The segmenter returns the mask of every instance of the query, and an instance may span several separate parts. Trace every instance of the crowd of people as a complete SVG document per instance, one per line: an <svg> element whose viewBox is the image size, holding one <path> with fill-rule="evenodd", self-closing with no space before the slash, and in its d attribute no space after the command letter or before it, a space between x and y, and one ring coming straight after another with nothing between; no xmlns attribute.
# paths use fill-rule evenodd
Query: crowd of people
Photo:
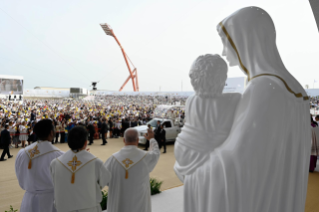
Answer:
<svg viewBox="0 0 319 212"><path fill-rule="evenodd" d="M24 100L19 102L15 102L4 99L0 100L0 115L1 131L8 125L8 129L12 138L12 146L19 147L25 147L28 141L28 145L38 139L33 132L33 128L36 123L42 119L48 118L52 120L56 128L56 135L52 143L65 142L67 138L67 132L75 126L79 125L86 126L90 134L90 144L95 139L101 138L105 134L105 127L109 132L109 138L123 136L123 132L128 128L146 124L153 116L155 108L159 105L166 105L185 104L186 98L182 97L176 97L170 98L163 96L95 96L95 100L91 101L67 99L55 100L50 99L44 100ZM173 113L174 117L183 115L183 111L175 110ZM106 122L106 126L102 129L103 122ZM107 140L104 138L103 143Z"/></svg>
<svg viewBox="0 0 319 212"><path fill-rule="evenodd" d="M319 115L315 115L315 116L310 115L311 127L313 128L312 131L312 143L310 161L309 170L310 172L314 172L317 163L317 159L319 155L319 134L318 130L319 120Z"/></svg>
<svg viewBox="0 0 319 212"><path fill-rule="evenodd" d="M13 158L9 149L23 147L16 157L15 167L20 186L26 191L20 210L21 211L101 211L100 202L102 197L100 189L109 185L108 211L126 211L133 208L137 211L150 211L149 184L149 174L156 165L160 155L159 147L163 146L166 153L164 126L159 121L154 131L149 124L148 132L143 136L147 139L146 152L138 148L139 132L133 127L145 124L155 116L165 112L171 117L184 117L184 109L156 110L159 105L178 105L185 104L186 98L170 98L158 96L96 96L94 101L89 101L72 99L54 100L50 99L40 100L24 100L19 102L0 100L1 143L3 150L0 161L5 161L4 157ZM91 145L94 139L102 138L102 145L107 144L106 137L114 138L123 137L125 147L111 157L104 163L89 152L87 145ZM67 142L70 150L65 153L61 151L53 144ZM144 193L135 197L135 204L123 204L123 198L130 201L136 192ZM90 192L89 198L78 198L84 197ZM118 192L120 186L122 191ZM122 176L123 168L125 172Z"/></svg>
<svg viewBox="0 0 319 212"><path fill-rule="evenodd" d="M310 112L314 114L312 115L310 115L311 127L316 129L313 129L312 132L312 143L310 160L309 171L313 173L316 167L317 159L319 155L319 140L317 142L317 136L319 139L319 136L318 132L316 133L319 123L319 115L316 115L319 108L319 97L311 97L310 100Z"/></svg>

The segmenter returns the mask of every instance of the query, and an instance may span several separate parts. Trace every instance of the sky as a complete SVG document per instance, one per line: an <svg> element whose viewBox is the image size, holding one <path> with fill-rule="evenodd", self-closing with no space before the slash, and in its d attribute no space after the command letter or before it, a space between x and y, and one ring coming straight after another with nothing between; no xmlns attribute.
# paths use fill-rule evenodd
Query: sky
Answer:
<svg viewBox="0 0 319 212"><path fill-rule="evenodd" d="M284 64L293 76L305 87L306 83L310 87L319 88L319 35L309 1L305 0L176 0L118 0L114 1L108 0L57 0L53 1L45 0L0 0L0 75L15 75L24 77L24 89L31 89L37 86L68 87L79 87L91 89L91 82L98 81L97 88L101 90L118 90L129 74L120 49L113 37L106 35L100 27L99 23L108 23L113 29L116 35L138 72L138 76L140 91L193 91L188 75L191 64L199 56L205 54L222 54L222 44L215 27L223 19L238 9L249 6L259 6L268 12L274 21L277 33L277 45ZM239 67L230 67L228 77L244 76ZM131 80L122 91L133 91Z"/></svg>

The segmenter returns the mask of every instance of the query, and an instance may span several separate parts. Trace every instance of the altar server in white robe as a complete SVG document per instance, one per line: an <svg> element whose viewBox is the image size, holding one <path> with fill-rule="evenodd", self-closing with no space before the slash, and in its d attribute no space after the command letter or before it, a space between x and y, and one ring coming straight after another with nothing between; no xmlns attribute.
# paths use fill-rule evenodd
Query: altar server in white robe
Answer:
<svg viewBox="0 0 319 212"><path fill-rule="evenodd" d="M68 143L70 150L56 159L52 160L50 168L54 185L55 205L58 212L102 212L100 204L102 198L101 189L105 187L111 178L111 174L105 167L102 161L86 150L88 134L87 130L83 126L78 126L70 130L68 137Z"/></svg>
<svg viewBox="0 0 319 212"><path fill-rule="evenodd" d="M228 61L230 66L238 65L247 76L248 84L236 109L233 124L229 135L221 146L217 147L209 155L208 159L198 164L195 171L188 177L184 177L184 212L191 212L290 212L299 212L304 211L307 191L308 174L311 145L311 134L309 118L309 101L306 93L300 84L286 69L280 57L276 44L276 32L273 21L266 11L257 7L249 7L238 10L224 20L216 27L224 45L223 55ZM183 145L188 143L184 138L178 141L175 147L176 158L179 170L185 170L197 160L196 155L186 154L191 150Z"/></svg>
<svg viewBox="0 0 319 212"><path fill-rule="evenodd" d="M52 212L56 211L54 207L54 195L53 184L50 172L50 162L64 153L50 143L55 135L55 130L51 120L45 119L40 121L35 125L33 130L38 137L38 141L27 147L19 151L15 163L15 171L21 188L26 191L21 204L20 212Z"/></svg>
<svg viewBox="0 0 319 212"><path fill-rule="evenodd" d="M157 142L154 138L154 134L152 130L149 129L146 136L150 143L150 148L148 152L142 150L138 148L138 133L136 129L132 128L128 128L124 134L124 142L125 146L118 152L114 153L105 163L106 168L112 173L112 178L109 184L108 206L107 211L110 212L150 212L151 210L150 190L149 173L153 170L157 163L160 155L160 153Z"/></svg>

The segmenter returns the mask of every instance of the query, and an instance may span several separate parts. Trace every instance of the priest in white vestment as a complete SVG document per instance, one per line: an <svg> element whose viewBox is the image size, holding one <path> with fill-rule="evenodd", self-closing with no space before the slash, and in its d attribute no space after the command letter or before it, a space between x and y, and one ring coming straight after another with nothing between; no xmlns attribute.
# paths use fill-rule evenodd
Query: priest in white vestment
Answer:
<svg viewBox="0 0 319 212"><path fill-rule="evenodd" d="M68 144L71 149L51 162L50 168L54 186L55 205L58 212L102 212L100 204L102 198L101 189L105 187L111 178L111 174L104 166L102 161L86 150L88 134L87 130L84 127L78 126L71 129L68 136Z"/></svg>
<svg viewBox="0 0 319 212"><path fill-rule="evenodd" d="M128 128L124 134L124 142L125 146L118 152L114 153L104 164L107 169L111 172L112 176L109 186L107 208L108 212L151 212L150 186L149 173L153 170L157 163L160 155L160 151L156 140L155 141L153 131L149 129L146 137L150 142L150 148L148 152L142 150L138 148L138 132L133 128Z"/></svg>
<svg viewBox="0 0 319 212"><path fill-rule="evenodd" d="M223 55L229 62L230 66L238 65L247 76L248 83L236 110L232 127L229 135L222 145L216 148L208 155L208 159L199 164L194 172L184 180L184 212L191 212L290 212L299 212L304 211L306 198L311 141L311 135L309 119L309 103L307 95L303 88L286 69L281 59L276 46L276 32L273 21L266 11L257 7L249 7L238 10L224 20L216 27L224 45ZM188 143L185 138L179 139L175 150L178 170L186 170L188 166L192 167L191 163L195 163L198 158L187 153L188 149L183 143Z"/></svg>
<svg viewBox="0 0 319 212"><path fill-rule="evenodd" d="M55 135L55 130L51 120L45 119L38 122L35 126L33 130L37 135L39 141L19 151L15 163L15 171L21 188L26 191L23 198L20 210L20 212L55 212L54 203L54 193L52 180L50 172L50 162L64 153L50 143Z"/></svg>

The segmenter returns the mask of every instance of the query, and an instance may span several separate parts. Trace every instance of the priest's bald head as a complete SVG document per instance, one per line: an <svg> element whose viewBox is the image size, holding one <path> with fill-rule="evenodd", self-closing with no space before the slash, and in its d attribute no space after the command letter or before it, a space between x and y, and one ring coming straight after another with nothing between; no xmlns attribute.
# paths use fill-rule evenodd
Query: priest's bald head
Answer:
<svg viewBox="0 0 319 212"><path fill-rule="evenodd" d="M124 135L123 141L124 141L125 146L130 145L134 145L138 146L139 139L138 135L138 131L136 129L132 128L127 128L129 129L125 130Z"/></svg>

